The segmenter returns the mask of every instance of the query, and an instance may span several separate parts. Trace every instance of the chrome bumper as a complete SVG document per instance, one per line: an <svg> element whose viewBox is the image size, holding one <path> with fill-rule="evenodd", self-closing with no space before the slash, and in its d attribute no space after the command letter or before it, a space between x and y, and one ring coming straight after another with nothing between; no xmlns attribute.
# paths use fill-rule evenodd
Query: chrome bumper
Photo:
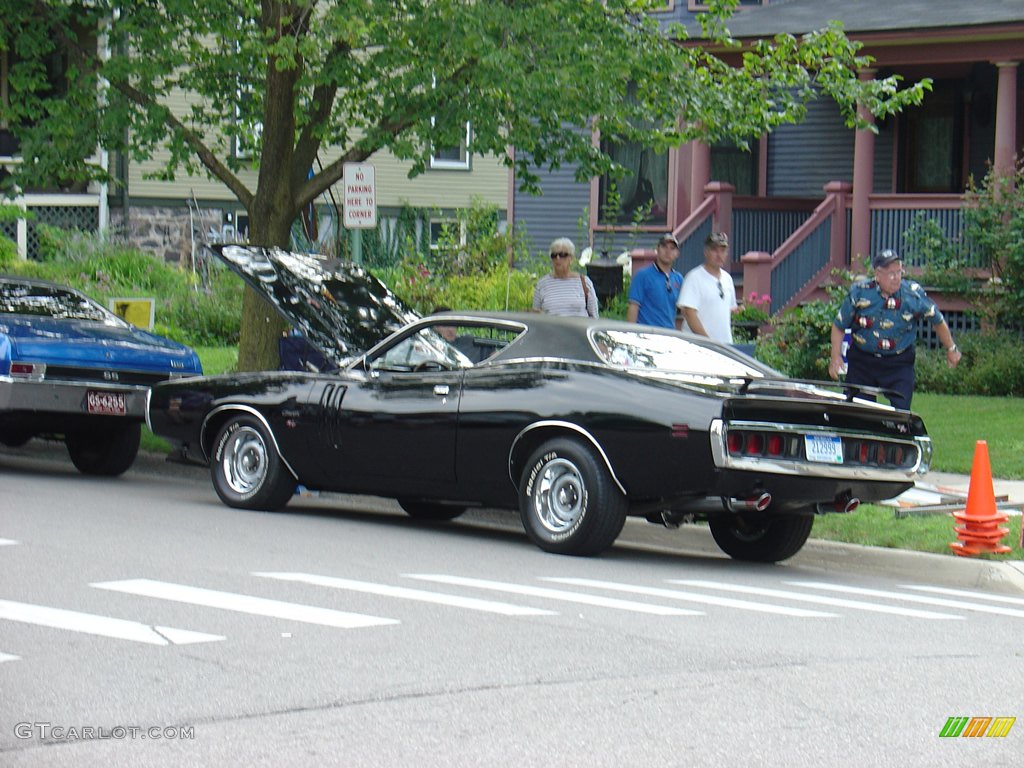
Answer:
<svg viewBox="0 0 1024 768"><path fill-rule="evenodd" d="M146 418L150 387L130 385L66 382L15 379L8 376L0 376L0 412L11 411L81 414L88 414L87 392L112 393L122 393L125 397L125 418L142 419Z"/></svg>
<svg viewBox="0 0 1024 768"><path fill-rule="evenodd" d="M780 475L799 475L813 477L884 482L913 481L928 471L932 456L932 443L929 437L921 436L900 440L894 440L878 436L872 436L875 440L914 445L918 450L918 459L912 467L904 469L836 465L765 457L735 457L728 454L725 437L725 425L721 419L714 419L711 424L709 432L713 460L717 468L722 469L762 472ZM817 431L841 436L864 437L857 433L833 429L818 429L802 425L798 428L801 432L812 433Z"/></svg>

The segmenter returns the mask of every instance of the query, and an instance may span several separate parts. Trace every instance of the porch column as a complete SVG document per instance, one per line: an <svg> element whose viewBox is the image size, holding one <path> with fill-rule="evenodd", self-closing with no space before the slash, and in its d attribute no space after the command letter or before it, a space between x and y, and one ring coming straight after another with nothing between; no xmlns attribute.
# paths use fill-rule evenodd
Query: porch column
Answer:
<svg viewBox="0 0 1024 768"><path fill-rule="evenodd" d="M696 140L690 143L691 150L690 185L690 214L703 202L705 186L710 182L711 167L710 146Z"/></svg>
<svg viewBox="0 0 1024 768"><path fill-rule="evenodd" d="M996 62L998 74L995 131L994 170L997 175L1012 176L1015 170L1014 165L1016 152L1017 82L1018 62Z"/></svg>
<svg viewBox="0 0 1024 768"><path fill-rule="evenodd" d="M874 133L867 129L857 128L855 134L850 251L851 262L861 257L870 256L871 238L871 226L870 195L873 190ZM858 117L870 124L874 124L874 116L862 105L858 105ZM873 68L859 71L859 79L863 81L872 79L876 72Z"/></svg>

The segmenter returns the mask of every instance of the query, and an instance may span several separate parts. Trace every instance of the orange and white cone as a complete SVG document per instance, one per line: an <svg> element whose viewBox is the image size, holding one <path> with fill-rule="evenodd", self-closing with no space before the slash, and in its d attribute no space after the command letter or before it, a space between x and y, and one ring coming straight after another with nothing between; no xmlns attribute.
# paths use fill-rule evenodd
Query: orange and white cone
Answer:
<svg viewBox="0 0 1024 768"><path fill-rule="evenodd" d="M998 543L1010 532L999 524L1008 522L1008 515L999 513L997 509L986 440L978 440L976 445L965 511L952 515L960 525L953 528L959 540L948 545L957 555L972 556L984 553L1002 554L1011 551L1010 547Z"/></svg>

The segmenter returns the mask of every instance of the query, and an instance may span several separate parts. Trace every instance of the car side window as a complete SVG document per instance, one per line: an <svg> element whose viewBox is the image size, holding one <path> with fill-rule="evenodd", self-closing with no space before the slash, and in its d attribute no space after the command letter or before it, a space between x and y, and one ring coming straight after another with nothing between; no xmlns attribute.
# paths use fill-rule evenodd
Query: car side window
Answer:
<svg viewBox="0 0 1024 768"><path fill-rule="evenodd" d="M370 370L407 372L421 370L451 370L472 365L471 361L447 341L443 337L435 328L423 328L389 348L380 356L370 362Z"/></svg>

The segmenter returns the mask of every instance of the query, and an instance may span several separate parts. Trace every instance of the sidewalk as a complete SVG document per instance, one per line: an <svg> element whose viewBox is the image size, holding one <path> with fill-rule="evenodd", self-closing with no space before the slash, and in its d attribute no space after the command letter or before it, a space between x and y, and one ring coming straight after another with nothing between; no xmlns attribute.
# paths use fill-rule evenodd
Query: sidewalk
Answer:
<svg viewBox="0 0 1024 768"><path fill-rule="evenodd" d="M917 514L948 513L961 510L965 507L970 487L971 477L966 475L938 472L930 472L917 481L914 487L894 498L881 503L898 508L898 517L901 511L907 514ZM998 511L1013 517L1020 517L1024 508L1024 481L1016 480L993 479L993 489Z"/></svg>

